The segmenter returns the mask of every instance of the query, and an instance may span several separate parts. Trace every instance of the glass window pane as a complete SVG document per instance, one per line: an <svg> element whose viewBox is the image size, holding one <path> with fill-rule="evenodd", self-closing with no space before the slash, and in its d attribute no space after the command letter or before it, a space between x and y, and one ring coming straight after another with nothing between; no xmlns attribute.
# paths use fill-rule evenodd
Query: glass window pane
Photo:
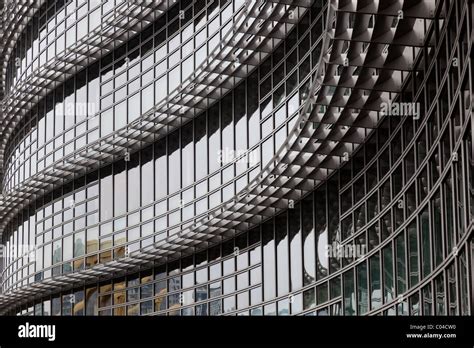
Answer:
<svg viewBox="0 0 474 348"><path fill-rule="evenodd" d="M303 278L304 282L304 285L309 285L315 281L315 244L313 220L313 207L312 194L309 197L303 200L302 205L302 219L303 241L303 250L304 270L304 274Z"/></svg>
<svg viewBox="0 0 474 348"><path fill-rule="evenodd" d="M445 275L441 274L439 276L435 278L434 289L435 287L436 295L435 299L436 301L435 307L436 313L434 314L438 316L445 315L446 315L446 311L445 300L446 300L444 286L444 276Z"/></svg>
<svg viewBox="0 0 474 348"><path fill-rule="evenodd" d="M381 295L381 288L380 265L380 258L378 253L370 258L370 277L371 299L371 309L375 309L381 306L382 302Z"/></svg>
<svg viewBox="0 0 474 348"><path fill-rule="evenodd" d="M300 220L300 204L296 204L294 209L289 209L288 216L289 227L290 245L290 261L291 287L291 291L294 291L302 287L303 282L302 279L302 242Z"/></svg>
<svg viewBox="0 0 474 348"><path fill-rule="evenodd" d="M423 277L428 276L431 272L431 233L429 223L429 216L428 207L425 207L422 212L419 216L421 233L421 238L422 260L422 271Z"/></svg>
<svg viewBox="0 0 474 348"><path fill-rule="evenodd" d="M275 286L276 288L275 249L275 241L273 227L273 221L265 223L262 227L262 236L263 256L264 294L264 300L270 300L276 296Z"/></svg>
<svg viewBox="0 0 474 348"><path fill-rule="evenodd" d="M396 244L396 266L397 278L396 276L397 282L397 295L403 294L406 290L406 273L405 250L405 235L403 234L397 237L395 244Z"/></svg>
<svg viewBox="0 0 474 348"><path fill-rule="evenodd" d="M357 281L358 293L357 291L358 299L358 316L366 313L368 309L368 302L367 279L367 264L368 263L364 262L358 266L356 270L357 274Z"/></svg>
<svg viewBox="0 0 474 348"><path fill-rule="evenodd" d="M391 302L394 298L394 290L393 267L393 257L392 246L390 245L383 249L383 264L384 298L384 303Z"/></svg>
<svg viewBox="0 0 474 348"><path fill-rule="evenodd" d="M275 222L276 245L277 249L277 271L278 269L277 279L278 283L277 288L278 296L281 296L289 292L289 266L288 243L287 220L287 216L285 212L276 217Z"/></svg>
<svg viewBox="0 0 474 348"><path fill-rule="evenodd" d="M344 299L344 315L349 316L356 315L356 301L354 287L354 275L352 270L348 272L344 273L343 277Z"/></svg>

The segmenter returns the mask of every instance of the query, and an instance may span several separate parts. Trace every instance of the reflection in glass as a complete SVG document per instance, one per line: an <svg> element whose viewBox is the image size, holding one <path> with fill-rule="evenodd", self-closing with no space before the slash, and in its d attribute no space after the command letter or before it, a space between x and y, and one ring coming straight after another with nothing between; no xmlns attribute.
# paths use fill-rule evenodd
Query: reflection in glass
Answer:
<svg viewBox="0 0 474 348"><path fill-rule="evenodd" d="M71 299L71 301L73 304L73 315L76 316L80 316L84 315L84 291L76 291Z"/></svg>
<svg viewBox="0 0 474 348"><path fill-rule="evenodd" d="M289 209L288 214L289 229L290 247L290 259L291 291L295 291L302 287L302 254L302 242L300 222L300 204L296 204L294 209Z"/></svg>
<svg viewBox="0 0 474 348"><path fill-rule="evenodd" d="M222 302L221 300L217 300L215 301L211 301L209 304L209 313L211 316L216 315L218 315L222 313Z"/></svg>
<svg viewBox="0 0 474 348"><path fill-rule="evenodd" d="M362 315L366 313L368 309L368 302L367 279L367 264L368 263L364 262L357 266L356 270L357 278L357 284L358 290L357 294L358 298L358 315Z"/></svg>
<svg viewBox="0 0 474 348"><path fill-rule="evenodd" d="M446 315L446 308L445 301L446 299L444 287L444 276L445 275L441 274L439 276L435 278L434 287L436 295L435 298L436 303L435 304L435 315L439 316L442 315Z"/></svg>
<svg viewBox="0 0 474 348"><path fill-rule="evenodd" d="M410 311L410 315L414 316L417 315L421 315L420 310L419 295L420 294L416 293L409 297Z"/></svg>
<svg viewBox="0 0 474 348"><path fill-rule="evenodd" d="M454 225L453 218L454 220L453 211L453 203L452 201L453 197L453 193L452 180L449 174L447 178L443 183L444 202L443 216L444 214L446 237L446 244L447 252L451 251L453 247L454 233Z"/></svg>
<svg viewBox="0 0 474 348"><path fill-rule="evenodd" d="M57 296L52 298L52 312L51 312L53 316L60 316L61 314L61 297L60 297Z"/></svg>
<svg viewBox="0 0 474 348"><path fill-rule="evenodd" d="M326 216L326 193L323 185L323 189L317 190L314 195L315 203L315 216L316 248L316 275L317 279L321 279L328 275L328 268L329 264L327 252L328 240L328 234Z"/></svg>
<svg viewBox="0 0 474 348"><path fill-rule="evenodd" d="M432 292L431 283L427 284L422 290L423 300L423 315L432 315L432 307L433 303Z"/></svg>
<svg viewBox="0 0 474 348"><path fill-rule="evenodd" d="M449 294L448 297L448 302L449 300L448 306L449 306L447 315L456 315L458 311L457 310L457 290L455 274L455 265L453 262L447 269L447 290Z"/></svg>
<svg viewBox="0 0 474 348"><path fill-rule="evenodd" d="M64 316L68 316L72 315L72 310L73 304L71 300L71 294L66 294L62 295L62 315Z"/></svg>
<svg viewBox="0 0 474 348"><path fill-rule="evenodd" d="M262 230L263 261L263 273L264 295L264 300L269 300L275 297L276 295L275 287L276 283L275 256L275 243L273 227L273 223L271 222L263 223Z"/></svg>
<svg viewBox="0 0 474 348"><path fill-rule="evenodd" d="M230 296L223 299L223 311L224 313L233 311L236 309L236 305L235 296Z"/></svg>
<svg viewBox="0 0 474 348"><path fill-rule="evenodd" d="M330 289L330 298L333 299L338 297L341 296L341 277L339 276L332 278L329 283Z"/></svg>
<svg viewBox="0 0 474 348"><path fill-rule="evenodd" d="M432 203L432 217L433 231L431 232L433 235L433 247L434 267L437 267L441 263L444 258L443 251L443 240L442 221L441 216L442 214L441 209L441 205L440 190L437 191L431 201Z"/></svg>
<svg viewBox="0 0 474 348"><path fill-rule="evenodd" d="M314 308L316 305L315 291L314 287L303 292L303 310L308 310L306 309Z"/></svg>
<svg viewBox="0 0 474 348"><path fill-rule="evenodd" d="M397 293L398 295L403 294L406 290L406 274L405 251L405 236L406 235L402 234L396 238L395 242L396 250L396 275L397 273L396 279Z"/></svg>
<svg viewBox="0 0 474 348"><path fill-rule="evenodd" d="M147 301L140 303L140 313L141 315L145 315L151 313L153 310L153 303L150 299L150 301Z"/></svg>
<svg viewBox="0 0 474 348"><path fill-rule="evenodd" d="M431 271L431 233L429 223L429 216L428 207L425 207L422 212L419 216L420 223L421 237L422 259L422 271L423 277L428 276Z"/></svg>
<svg viewBox="0 0 474 348"><path fill-rule="evenodd" d="M460 308L459 315L469 315L469 305L468 284L469 280L468 273L469 272L465 250L460 253L458 260L459 274L459 280L460 284L459 288L460 294Z"/></svg>
<svg viewBox="0 0 474 348"><path fill-rule="evenodd" d="M356 315L356 301L354 287L354 275L352 270L343 274L343 278L344 300L344 315L349 316Z"/></svg>
<svg viewBox="0 0 474 348"><path fill-rule="evenodd" d="M313 223L313 207L312 194L302 201L302 217L303 251L304 268L303 281L303 285L308 285L315 281L315 266L316 262L315 253L315 235Z"/></svg>
<svg viewBox="0 0 474 348"><path fill-rule="evenodd" d="M369 263L370 271L370 277L371 309L375 309L381 306L382 302L381 294L381 288L380 265L380 258L378 253L370 257L370 265Z"/></svg>
<svg viewBox="0 0 474 348"><path fill-rule="evenodd" d="M86 315L97 315L98 313L97 291L97 287L94 287L86 289Z"/></svg>
<svg viewBox="0 0 474 348"><path fill-rule="evenodd" d="M278 316L284 316L289 315L289 308L290 300L288 299L282 299L284 300L280 300L277 305L278 307Z"/></svg>
<svg viewBox="0 0 474 348"><path fill-rule="evenodd" d="M276 236L277 258L277 278L278 284L277 286L278 296L281 296L289 292L289 270L288 247L287 222L287 217L286 213L278 215L275 219L275 232ZM251 272L251 276L255 276L254 272ZM259 281L256 278L255 283ZM252 280L255 277L251 277Z"/></svg>
<svg viewBox="0 0 474 348"><path fill-rule="evenodd" d="M383 249L383 269L384 299L384 303L391 302L394 298L394 288L393 265L393 255L392 246L390 245Z"/></svg>

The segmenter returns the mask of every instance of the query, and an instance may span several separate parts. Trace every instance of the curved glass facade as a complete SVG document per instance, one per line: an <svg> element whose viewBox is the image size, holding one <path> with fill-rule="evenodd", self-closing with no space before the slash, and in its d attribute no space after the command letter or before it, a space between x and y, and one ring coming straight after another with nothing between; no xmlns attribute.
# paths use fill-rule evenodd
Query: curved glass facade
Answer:
<svg viewBox="0 0 474 348"><path fill-rule="evenodd" d="M46 64L50 60L84 37L89 32L93 32L100 24L103 18L112 11L119 1L108 1L104 2L94 1L61 0L57 1L47 0L35 13L17 41L9 60L6 75L6 95L12 87L20 81L29 77L33 71Z"/></svg>
<svg viewBox="0 0 474 348"><path fill-rule="evenodd" d="M328 77L331 62L323 59L330 37L332 50L353 44L333 26L326 2L312 1L281 43L275 46L254 70L192 120L181 123L136 152L128 153L40 195L11 219L1 235L6 248L2 271L3 313L30 315L472 315L474 247L473 97L472 34L474 7L469 1L438 0L432 13L419 12L424 24L422 43L394 35L392 44L374 36L366 45L368 58L373 43L390 46L384 57L412 50L386 67L374 61L359 62L352 56ZM171 31L182 15L172 10L136 37L73 77L39 102L13 133L5 158L4 193L20 185L30 176L70 152L125 126L160 101L199 66L199 51L212 52L212 38L225 36L227 19L237 10L233 2L208 2L198 9L190 3L189 26L203 28L201 42L197 29L186 34L187 23ZM290 181L276 184L262 192L268 200L253 204L255 210L238 217L230 213L206 231L206 239L194 238L187 248L167 250L166 257L153 257L150 248L177 236L185 246L189 244L185 230L218 209L225 215L225 202L247 193L248 184L264 173L292 137L310 99L316 97L317 113L348 106L334 97L344 82L344 68L353 64L358 67L352 75L360 77L357 85L347 87L363 90L369 111L377 114L373 125L341 118L320 121L328 134L334 128L364 129L362 140L352 135L353 154L333 135L317 150L329 153L338 150L341 161L326 167L323 177L312 172L321 162L307 159L314 154L304 145L288 165ZM398 29L417 18L416 10L403 7L404 14L357 14L338 3L334 12L351 26L377 29L377 21L398 18ZM82 118L75 108L69 126L58 110L69 95L72 103L93 102L101 109ZM402 80L398 91L394 83L372 85L358 74L374 68L374 77L395 70L391 80ZM371 110L372 93L390 93L390 113ZM111 271L135 260L143 258L140 269L113 277ZM355 89L340 99L355 107L352 112L362 114L368 110L355 100ZM25 288L33 289L31 297L9 302L8 295ZM416 108L415 115L405 115L410 109L396 113L394 107ZM46 296L35 290L35 283L51 292ZM57 287L67 279L68 291ZM83 276L87 285L76 284Z"/></svg>
<svg viewBox="0 0 474 348"><path fill-rule="evenodd" d="M64 157L102 137L122 128L150 109L191 75L195 68L203 62L229 30L229 24L232 20L233 2L225 2L224 7L220 8L218 2L209 3L188 1L180 3L184 8L177 6L144 31L91 66L82 71L49 94L26 115L11 136L6 153L6 167L4 179L4 190L10 189Z"/></svg>
<svg viewBox="0 0 474 348"><path fill-rule="evenodd" d="M311 21L309 12L295 33L270 56L268 60L232 91L207 111L171 134L160 139L155 144L101 169L47 196L24 212L23 219L10 227L10 244L14 244L20 230L30 223L30 217L34 216L34 227L29 229L39 248L35 265L35 278L28 274L14 283L29 279L40 279L72 270L71 261L79 268L82 261L72 261L73 233L78 243L93 245L90 250L95 255L91 255L85 250L86 258L96 264L100 256L104 261L122 257L126 247L133 251L164 238L198 218L239 192L261 169L261 163L266 163L283 142L297 114L303 94L307 94L311 69L315 69L321 51L322 13L315 14ZM122 251L114 256L110 251L113 246L119 246ZM57 250L52 244L59 246L56 256L51 263L51 250ZM260 99L252 94L253 89L260 91ZM83 252L75 256L85 257ZM11 269L17 269L12 262ZM247 129L255 129L251 134ZM64 259L60 254L68 255Z"/></svg>
<svg viewBox="0 0 474 348"><path fill-rule="evenodd" d="M46 66L57 58L67 53L70 49L90 36L96 34L99 30L104 29L104 25L112 17L127 7L127 4L120 0L108 0L104 1L90 0L63 0L57 1L47 0L41 0L35 5L39 8L30 7L35 10L28 23L22 30L8 58L6 71L5 94L11 93L13 87L17 88L20 83L35 75L42 68ZM11 13L12 18L5 25L15 22L15 15ZM183 1L183 6L188 6L192 1Z"/></svg>

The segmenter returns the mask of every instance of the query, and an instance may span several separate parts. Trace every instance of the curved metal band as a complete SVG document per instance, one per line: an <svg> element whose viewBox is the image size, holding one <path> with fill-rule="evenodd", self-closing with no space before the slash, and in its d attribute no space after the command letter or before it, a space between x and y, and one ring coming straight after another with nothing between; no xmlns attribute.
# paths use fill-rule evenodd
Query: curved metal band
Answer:
<svg viewBox="0 0 474 348"><path fill-rule="evenodd" d="M203 110L215 102L255 68L287 34L311 4L313 0L305 0L308 7L295 7L270 1L264 3L262 8L257 1L249 5L245 4L235 16L234 26L201 66L197 68L194 74L164 100L129 125L91 144L56 162L48 168L24 181L20 187L10 192L0 200L0 234L11 218L30 200L74 177L83 174L136 150L179 127L183 122L196 116ZM237 48L239 45L244 45L245 49Z"/></svg>
<svg viewBox="0 0 474 348"><path fill-rule="evenodd" d="M419 24L418 19L430 19L435 16L427 1L420 0L406 1L401 5L394 0L386 7L375 1L358 2L361 8L351 6L349 1L333 0L328 7L327 26L319 69L297 122L284 144L256 179L232 199L213 210L208 217L199 221L188 229L181 231L150 247L131 254L127 257L81 271L36 283L1 298L0 303L5 305L26 294L44 287L48 289L71 285L79 281L91 281L112 271L122 272L138 266L151 264L158 257L171 257L180 251L188 251L206 246L206 242L215 236L248 229L287 208L290 202L301 198L329 177L365 139L381 118L380 112L382 103L390 102L396 96L404 82L403 77L411 72L410 64L416 55L408 53L414 46L424 44L414 38L424 39L424 25ZM358 69L367 69L370 74L353 74ZM367 28L372 15L374 28ZM398 19L396 27L392 27L394 15ZM399 10L404 12L405 17L399 18ZM374 75L375 69L379 69L381 73ZM369 76L368 80L362 80L362 76ZM355 27L348 28L353 22Z"/></svg>
<svg viewBox="0 0 474 348"><path fill-rule="evenodd" d="M148 25L161 15L167 11L168 7L176 3L171 0L164 1L124 2L115 7L102 17L102 21L98 27L74 44L66 49L62 55L56 56L44 65L39 67L26 79L17 84L10 94L5 97L2 103L2 114L0 120L0 177L3 173L5 148L12 132L25 113L29 111L33 105L37 103L39 99L52 91L58 83L66 80L82 69L106 54L117 44L122 43Z"/></svg>
<svg viewBox="0 0 474 348"><path fill-rule="evenodd" d="M53 279L47 279L39 283L31 284L31 289L36 289L41 288L46 289L50 289L56 285L54 284L61 284L61 286L65 286L68 284L72 284L79 280L85 280L92 276L94 278L106 274L105 270L112 271L112 270L119 271L127 265L134 267L145 262L152 262L154 258L147 250L143 250L137 260L136 254L129 258L99 265L96 267L87 270L61 276L60 280L57 276ZM282 25L289 27L284 30L285 35L277 40L283 39L293 26L306 10L306 5L305 8L298 8L298 14L293 17L294 13L292 9L291 17L293 18L288 17L289 23L283 21ZM246 38L255 36L255 34L243 34L236 30L231 37L241 36L242 41ZM16 290L5 296L9 298L15 298L17 291ZM24 288L18 289L21 293L28 292L30 288L30 286ZM286 11L273 19L291 15ZM306 1L305 3L308 7L311 6L312 1ZM279 41L273 43L271 47L275 47L278 45ZM235 61L231 60L229 64L235 64ZM235 40L229 40L229 42L234 43L237 41ZM268 6L278 8L278 6L268 5ZM250 24L247 28L253 28ZM256 16L262 17L261 13ZM253 40L247 40L247 42L251 42ZM280 10L285 7L279 7ZM249 11L250 13L257 13L255 12ZM215 60L212 60L215 66ZM247 21L243 21L244 25ZM0 299L0 303L2 303L2 299ZM254 17L254 20L259 17ZM281 30L280 26L277 27Z"/></svg>

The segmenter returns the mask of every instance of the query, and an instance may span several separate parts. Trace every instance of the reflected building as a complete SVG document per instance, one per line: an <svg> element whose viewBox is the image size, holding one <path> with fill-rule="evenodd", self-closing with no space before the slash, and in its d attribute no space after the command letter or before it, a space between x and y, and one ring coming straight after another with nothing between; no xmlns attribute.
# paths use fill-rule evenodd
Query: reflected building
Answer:
<svg viewBox="0 0 474 348"><path fill-rule="evenodd" d="M207 0L121 1L43 0L15 6L0 0L0 16L7 19L0 29L0 180L0 233L5 252L1 261L0 314L17 315L473 315L474 234L473 77L472 54L474 6L470 0L338 1L312 0ZM35 254L9 252L13 246L34 246Z"/></svg>

